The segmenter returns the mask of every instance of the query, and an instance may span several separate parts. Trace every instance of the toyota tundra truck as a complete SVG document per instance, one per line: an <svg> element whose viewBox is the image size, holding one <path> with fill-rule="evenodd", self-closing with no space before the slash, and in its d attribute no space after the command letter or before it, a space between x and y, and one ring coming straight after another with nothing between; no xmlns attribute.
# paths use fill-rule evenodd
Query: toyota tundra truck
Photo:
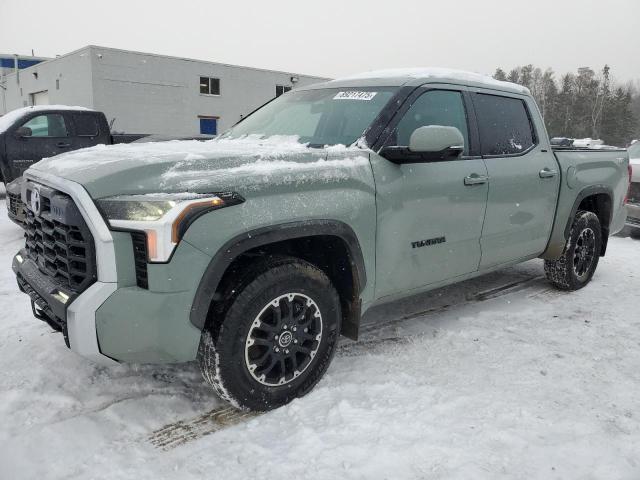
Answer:
<svg viewBox="0 0 640 480"><path fill-rule="evenodd" d="M223 399L242 409L269 410L310 392L328 368L341 335L357 340L362 315L373 306L451 284L536 258L542 259L548 280L559 289L572 291L585 287L591 280L610 236L625 226L629 157L624 149L552 148L536 103L526 88L470 73L417 69L375 72L301 88L281 96L254 112L219 138L206 142L99 146L40 161L25 172L21 196L26 207L25 244L12 261L19 288L30 297L34 315L62 333L68 348L96 362L171 363L198 361L205 379Z"/></svg>

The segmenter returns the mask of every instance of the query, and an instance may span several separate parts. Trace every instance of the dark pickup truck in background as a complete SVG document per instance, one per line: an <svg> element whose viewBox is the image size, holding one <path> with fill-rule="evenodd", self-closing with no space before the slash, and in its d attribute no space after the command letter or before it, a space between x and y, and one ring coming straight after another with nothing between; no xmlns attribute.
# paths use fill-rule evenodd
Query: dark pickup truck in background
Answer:
<svg viewBox="0 0 640 480"><path fill-rule="evenodd" d="M10 218L19 223L21 214L20 187L17 182L10 183L20 178L25 170L42 159L70 151L102 144L128 143L147 136L143 134L112 134L104 113L80 107L73 107L57 105L26 107L11 111L0 118L0 181L5 184L7 192L7 205Z"/></svg>

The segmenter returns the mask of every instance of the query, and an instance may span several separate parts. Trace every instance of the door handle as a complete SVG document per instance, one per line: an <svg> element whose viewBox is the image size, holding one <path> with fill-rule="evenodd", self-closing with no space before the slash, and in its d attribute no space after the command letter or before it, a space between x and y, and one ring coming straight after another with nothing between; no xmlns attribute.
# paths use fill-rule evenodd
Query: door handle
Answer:
<svg viewBox="0 0 640 480"><path fill-rule="evenodd" d="M558 172L556 170L552 170L548 168L543 168L539 173L539 177L542 178L551 178L556 176Z"/></svg>
<svg viewBox="0 0 640 480"><path fill-rule="evenodd" d="M58 142L57 145L57 147L62 148L70 147L70 143L60 142Z"/></svg>
<svg viewBox="0 0 640 480"><path fill-rule="evenodd" d="M488 182L489 178L488 176L480 175L478 175L474 173L464 178L464 184L468 186L475 185L484 184Z"/></svg>

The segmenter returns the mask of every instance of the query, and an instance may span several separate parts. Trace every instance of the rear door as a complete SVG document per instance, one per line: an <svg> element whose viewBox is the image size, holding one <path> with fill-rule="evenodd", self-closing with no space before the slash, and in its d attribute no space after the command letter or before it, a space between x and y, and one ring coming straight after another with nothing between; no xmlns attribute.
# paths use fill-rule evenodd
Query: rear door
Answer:
<svg viewBox="0 0 640 480"><path fill-rule="evenodd" d="M465 139L465 150L461 158L399 165L375 154L370 155L375 179L377 212L376 297L399 294L428 285L437 283L477 270L480 260L480 239L487 197L486 170L483 160L476 154L477 136L469 119L465 88L443 85L420 89L410 97L392 122L385 146L408 146L411 133L417 128L428 125L455 126L462 132Z"/></svg>
<svg viewBox="0 0 640 480"><path fill-rule="evenodd" d="M64 112L33 114L8 132L6 136L6 151L8 163L11 166L14 178L20 176L28 167L46 157L51 157L70 150L72 146L69 130L69 121ZM29 128L30 135L17 135L16 130L21 127Z"/></svg>
<svg viewBox="0 0 640 480"><path fill-rule="evenodd" d="M546 138L546 133L536 106L529 97L499 93L477 89L472 95L480 138L481 150L489 176L489 186L487 206L481 241L482 252L481 269L541 254L545 249L552 229L559 189L559 167Z"/></svg>
<svg viewBox="0 0 640 480"><path fill-rule="evenodd" d="M75 150L92 146L99 144L109 144L109 132L101 131L106 128L100 121L97 112L71 112L70 116L72 120L73 127L72 136L70 139L72 145L71 149Z"/></svg>

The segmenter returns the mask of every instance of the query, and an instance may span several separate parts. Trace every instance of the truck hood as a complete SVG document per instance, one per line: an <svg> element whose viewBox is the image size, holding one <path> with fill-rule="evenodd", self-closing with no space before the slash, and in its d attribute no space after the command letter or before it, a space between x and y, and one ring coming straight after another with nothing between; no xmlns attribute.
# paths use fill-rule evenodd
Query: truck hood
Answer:
<svg viewBox="0 0 640 480"><path fill-rule="evenodd" d="M368 151L355 147L334 146L321 149L309 148L294 137L272 137L264 139L255 136L237 139L217 139L204 142L196 141L177 141L154 143L100 145L46 159L32 166L27 172L37 176L39 172L55 175L81 184L96 199L117 195L157 193L179 193L183 192L206 193L225 191L236 191L240 193L270 186L306 182L330 182L353 177L349 169L368 167Z"/></svg>

